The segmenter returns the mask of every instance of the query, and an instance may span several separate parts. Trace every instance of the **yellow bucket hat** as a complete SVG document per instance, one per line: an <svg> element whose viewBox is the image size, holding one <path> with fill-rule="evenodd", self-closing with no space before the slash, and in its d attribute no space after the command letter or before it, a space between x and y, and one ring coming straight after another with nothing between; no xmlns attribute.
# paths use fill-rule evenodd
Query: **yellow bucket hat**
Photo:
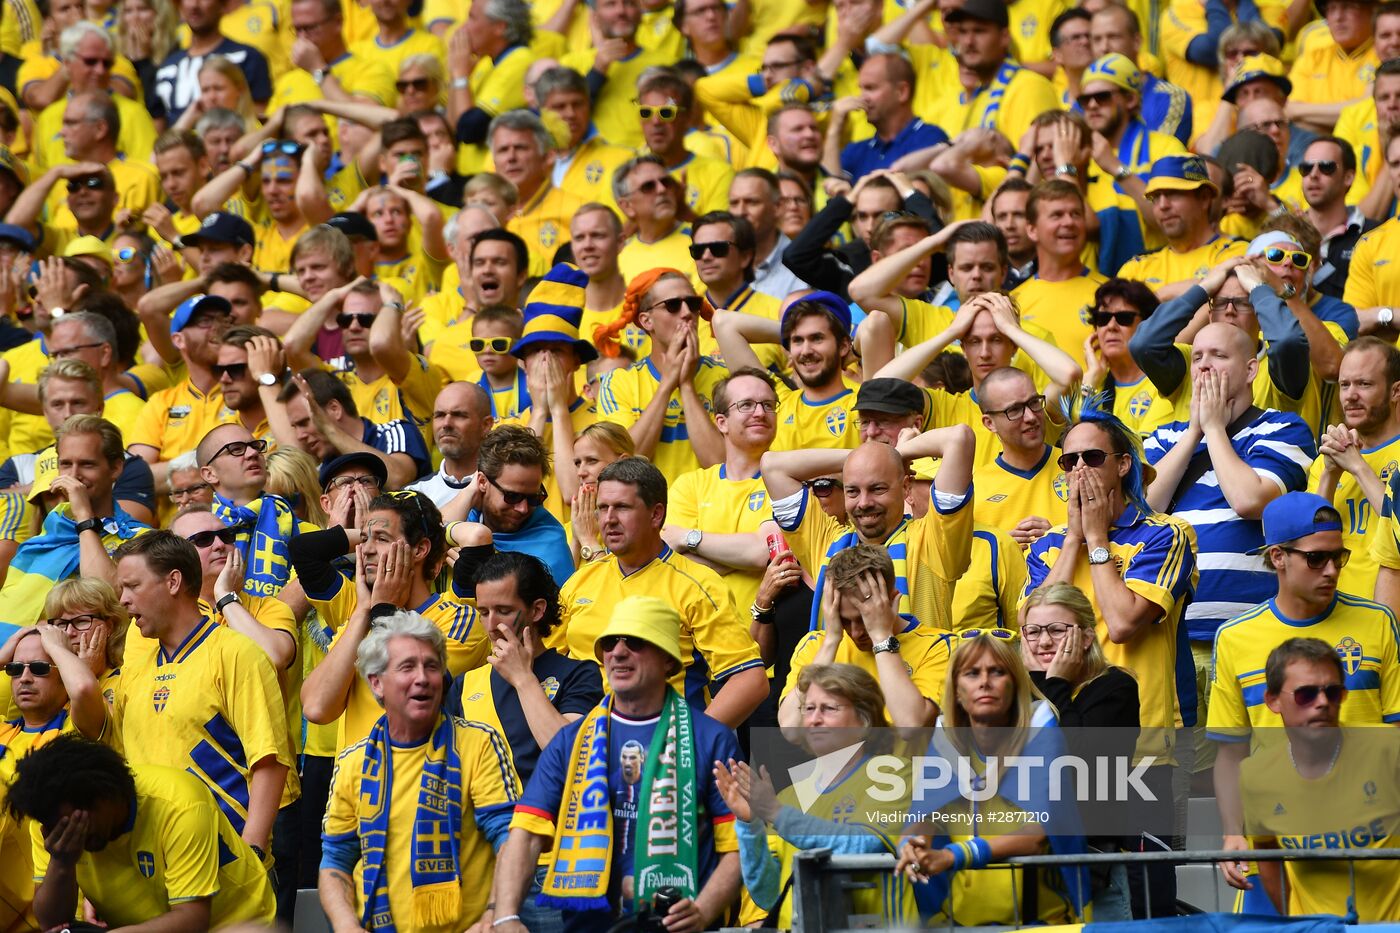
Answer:
<svg viewBox="0 0 1400 933"><path fill-rule="evenodd" d="M679 666L684 664L680 648L680 616L669 604L658 598L650 596L630 596L619 602L615 607L608 623L595 640L595 656L602 662L603 652L598 643L608 636L628 636L638 638L658 648L676 661Z"/></svg>

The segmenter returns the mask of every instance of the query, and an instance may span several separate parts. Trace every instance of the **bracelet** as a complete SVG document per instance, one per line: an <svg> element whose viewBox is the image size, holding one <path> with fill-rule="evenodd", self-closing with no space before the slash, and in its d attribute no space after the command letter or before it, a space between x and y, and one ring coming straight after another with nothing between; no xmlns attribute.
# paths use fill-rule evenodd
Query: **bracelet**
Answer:
<svg viewBox="0 0 1400 933"><path fill-rule="evenodd" d="M494 919L491 927L496 928L513 921L518 922L522 919L518 913L516 914L511 914L504 917Z"/></svg>
<svg viewBox="0 0 1400 933"><path fill-rule="evenodd" d="M230 592L217 599L214 607L218 612L222 613L227 606L231 604L239 601L239 594Z"/></svg>
<svg viewBox="0 0 1400 933"><path fill-rule="evenodd" d="M770 605L767 609L760 608L756 599L750 609L751 618L760 624L771 624L773 620L775 606Z"/></svg>

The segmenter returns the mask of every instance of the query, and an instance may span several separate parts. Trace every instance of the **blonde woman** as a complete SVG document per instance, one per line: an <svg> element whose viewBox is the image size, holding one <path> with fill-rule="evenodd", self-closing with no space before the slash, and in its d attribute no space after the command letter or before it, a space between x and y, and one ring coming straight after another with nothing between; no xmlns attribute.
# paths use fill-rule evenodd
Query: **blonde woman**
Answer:
<svg viewBox="0 0 1400 933"><path fill-rule="evenodd" d="M402 116L421 111L433 110L446 101L443 96L446 85L442 62L433 54L421 53L406 57L401 64L395 85L398 96L397 110Z"/></svg>
<svg viewBox="0 0 1400 933"><path fill-rule="evenodd" d="M896 872L925 887L918 894L940 921L961 925L1067 923L1080 916L1091 894L1088 872L1074 868L1055 871L1019 868L976 870L1009 857L1038 854L1083 852L1084 846L1074 799L1049 800L1051 782L1047 765L1030 766L1030 773L988 775L989 762L1021 755L1047 763L1065 754L1053 708L1036 691L1014 641L1017 633L1002 629L971 629L963 632L949 666L940 720L927 754L944 759L954 771L974 772L974 786L996 784L996 793L986 800L970 800L959 793L960 780L934 790L914 806L939 817L917 823L912 831L947 835L912 835L901 849ZM1034 902L1037 916L1020 917L1023 903ZM1026 884L1036 885L1034 894L1025 896Z"/></svg>
<svg viewBox="0 0 1400 933"><path fill-rule="evenodd" d="M634 455L635 446L629 431L613 422L598 421L584 429L573 441L572 466L566 466L564 461L555 460L561 492L569 487L577 491L570 497L571 517L569 536L576 561L589 560L606 553L601 544L597 513L597 478L605 467L621 458Z"/></svg>
<svg viewBox="0 0 1400 933"><path fill-rule="evenodd" d="M797 690L801 701L803 747L816 758L862 742L861 753L847 757L838 772L810 777L817 802L798 807L799 793L791 787L776 796L765 767L755 772L746 762L715 763L716 786L735 815L744 887L750 896L743 901L742 924L768 915L766 926L791 929L792 899L789 894L792 855L803 848L828 847L839 854L896 852L901 824L880 822L879 815L907 808L868 796L871 775L864 766L874 756L889 753L892 735L880 686L871 674L853 664L810 664L798 675ZM889 927L917 925L917 909L910 882L899 875L857 879L877 883L852 895L852 913L882 915Z"/></svg>
<svg viewBox="0 0 1400 933"><path fill-rule="evenodd" d="M1130 729L1135 735L1139 727L1139 702L1137 681L1128 671L1108 664L1096 635L1096 617L1091 603L1080 589L1069 582L1044 585L1031 592L1020 608L1021 654L1036 689L1055 706L1061 727L1100 726Z"/></svg>
<svg viewBox="0 0 1400 933"><path fill-rule="evenodd" d="M115 38L118 53L131 62L140 80L147 109L159 114L160 99L156 93L156 70L176 46L179 21L173 0L123 0L119 11Z"/></svg>
<svg viewBox="0 0 1400 933"><path fill-rule="evenodd" d="M200 95L191 106L185 109L174 128L180 130L192 131L201 116L215 109L227 109L240 115L251 130L255 130L260 125L244 71L230 59L222 55L209 55L198 71Z"/></svg>
<svg viewBox="0 0 1400 933"><path fill-rule="evenodd" d="M327 527L328 519L321 502L322 491L318 481L318 463L310 454L295 448L279 448L268 453L265 459L267 475L265 491L280 496L290 504L293 511L302 522L312 524L318 529Z"/></svg>

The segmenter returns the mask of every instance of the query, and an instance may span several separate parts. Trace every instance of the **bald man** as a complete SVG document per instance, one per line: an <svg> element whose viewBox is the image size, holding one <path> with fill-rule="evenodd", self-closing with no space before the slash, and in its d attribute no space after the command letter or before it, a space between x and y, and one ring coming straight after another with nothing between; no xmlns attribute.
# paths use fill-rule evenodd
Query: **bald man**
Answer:
<svg viewBox="0 0 1400 933"><path fill-rule="evenodd" d="M453 382L445 386L436 397L431 420L434 443L443 456L442 464L435 474L405 488L426 494L441 509L469 484L477 471L477 455L483 439L494 425L489 397L479 384L466 382Z"/></svg>

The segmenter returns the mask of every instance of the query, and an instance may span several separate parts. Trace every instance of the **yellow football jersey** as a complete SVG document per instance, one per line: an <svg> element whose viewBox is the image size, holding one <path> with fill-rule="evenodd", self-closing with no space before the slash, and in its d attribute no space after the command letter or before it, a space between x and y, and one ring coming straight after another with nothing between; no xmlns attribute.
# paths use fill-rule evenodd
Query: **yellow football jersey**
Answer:
<svg viewBox="0 0 1400 933"><path fill-rule="evenodd" d="M1352 551L1349 563L1339 574L1338 589L1344 592L1368 594L1373 592L1379 565L1372 551L1373 544L1381 535L1384 524L1379 513L1366 498L1353 474L1342 471L1331 501L1342 516L1344 545ZM1383 486L1388 486L1400 465L1400 437L1395 437L1373 447L1361 451L1363 460L1379 477ZM1317 492L1324 459L1319 456L1313 463L1308 476L1308 490Z"/></svg>
<svg viewBox="0 0 1400 933"><path fill-rule="evenodd" d="M220 388L216 384L206 393L200 391L186 378L173 387L154 393L143 408L126 440L128 448L139 445L156 448L159 461L170 460L197 447L200 440L215 426L236 421L239 415L224 405Z"/></svg>
<svg viewBox="0 0 1400 933"><path fill-rule="evenodd" d="M1056 462L1056 448L1046 445L1043 457L1034 468L1024 471L1013 468L999 455L991 462L976 469L973 476L973 516L975 522L1008 532L1026 518L1033 516L1047 519L1052 527L1067 521L1068 480Z"/></svg>
<svg viewBox="0 0 1400 933"><path fill-rule="evenodd" d="M6 440L10 455L32 453L53 443L54 436L46 418L41 415L34 415L10 410L8 420L8 434ZM3 358L10 364L10 381L19 384L37 385L39 373L52 361L47 357L46 343L39 334L33 339L3 353Z"/></svg>
<svg viewBox="0 0 1400 933"><path fill-rule="evenodd" d="M1133 258L1121 266L1117 277L1141 281L1154 291L1167 284L1188 280L1199 281L1216 265L1227 259L1245 255L1247 242L1218 233L1206 244L1183 253L1168 246Z"/></svg>
<svg viewBox="0 0 1400 933"><path fill-rule="evenodd" d="M614 370L606 374L601 383L598 394L599 420L613 422L630 429L640 418L660 388L660 374L650 356L625 369ZM673 481L683 474L701 467L689 439L679 389L669 399L661 432L651 457L652 461L669 481ZM709 411L714 386L728 374L722 365L702 356L694 378L695 389Z"/></svg>
<svg viewBox="0 0 1400 933"><path fill-rule="evenodd" d="M527 201L518 208L517 212L506 224L507 228L524 239L529 250L530 276L542 276L553 267L555 252L571 240L570 221L584 203L575 194L547 183Z"/></svg>
<svg viewBox="0 0 1400 933"><path fill-rule="evenodd" d="M1392 259L1400 253L1400 220L1392 219L1362 236L1354 249L1343 300L1357 309L1361 309L1400 304L1400 264Z"/></svg>
<svg viewBox="0 0 1400 933"><path fill-rule="evenodd" d="M685 191L685 203L697 216L713 211L727 210L729 189L735 173L732 164L718 159L692 155L679 165L670 169L670 175L682 185Z"/></svg>
<svg viewBox="0 0 1400 933"><path fill-rule="evenodd" d="M383 62L348 53L328 68L344 90L356 97L362 97L384 106L391 106L398 100L395 85L396 75L391 74ZM312 102L324 98L321 90L309 72L294 68L276 78L272 97L268 105L268 113L292 105Z"/></svg>
<svg viewBox="0 0 1400 933"><path fill-rule="evenodd" d="M645 143L635 103L637 82L643 71L650 67L669 65L678 57L662 51L641 47L626 59L612 63L608 68L602 89L594 98L592 111L599 134L611 144L635 150L642 148ZM560 63L586 76L593 67L597 52L591 48L581 48L563 55Z"/></svg>
<svg viewBox="0 0 1400 933"><path fill-rule="evenodd" d="M745 477L729 477L723 464L684 473L670 485L667 498L667 524L687 529L698 529L706 533L727 534L757 533L764 522L772 519L771 507L761 474ZM732 594L736 606L743 608L754 604L763 575L763 570L753 571L735 570L721 578Z"/></svg>
<svg viewBox="0 0 1400 933"><path fill-rule="evenodd" d="M636 234L627 239L618 257L618 267L624 279L629 282L638 275L655 268L673 268L685 274L698 289L700 286L694 260L690 257L689 248L692 244L690 225L681 224L665 237L652 243L643 242Z"/></svg>
<svg viewBox="0 0 1400 933"><path fill-rule="evenodd" d="M1086 267L1080 275L1061 282L1047 282L1036 276L1025 281L1011 293L1019 306L1022 321L1034 324L1056 335L1057 345L1077 361L1081 368L1085 366L1084 343L1093 331L1092 313L1094 306L1094 295L1098 287L1106 281L1105 277Z"/></svg>
<svg viewBox="0 0 1400 933"><path fill-rule="evenodd" d="M905 627L896 632L899 642L898 656L921 695L939 704L943 693L954 637L950 632L921 624L916 618L904 617ZM782 690L783 700L796 689L801 670L813 661L826 635L824 631L810 631L798 642L791 659L788 678ZM859 649L850 637L843 637L837 648L835 663L851 664L862 669L878 682L879 678L875 653Z"/></svg>
<svg viewBox="0 0 1400 933"><path fill-rule="evenodd" d="M1368 39L1349 54L1328 34L1300 51L1289 74L1293 86L1288 100L1304 103L1334 103L1355 100L1368 97L1379 61L1373 42Z"/></svg>
<svg viewBox="0 0 1400 933"><path fill-rule="evenodd" d="M1027 577L1027 566L1021 547L1005 531L974 523L969 569L957 582L953 597L952 624L955 632L975 628L1001 628L1013 630L1017 628L1018 608Z"/></svg>
<svg viewBox="0 0 1400 933"><path fill-rule="evenodd" d="M780 384L778 388L779 402L776 414L777 430L771 449L778 451L814 448L835 449L853 449L860 444L858 420L854 411L858 383L843 375L843 388L833 396L823 399L810 399L806 391L801 389L794 390Z"/></svg>
<svg viewBox="0 0 1400 933"><path fill-rule="evenodd" d="M445 59L446 50L444 41L436 35L421 28L412 28L393 45L383 45L377 35L365 41L351 45L349 49L351 54L381 62L397 78L400 72L403 60L411 56L421 54L431 55L441 61Z"/></svg>

